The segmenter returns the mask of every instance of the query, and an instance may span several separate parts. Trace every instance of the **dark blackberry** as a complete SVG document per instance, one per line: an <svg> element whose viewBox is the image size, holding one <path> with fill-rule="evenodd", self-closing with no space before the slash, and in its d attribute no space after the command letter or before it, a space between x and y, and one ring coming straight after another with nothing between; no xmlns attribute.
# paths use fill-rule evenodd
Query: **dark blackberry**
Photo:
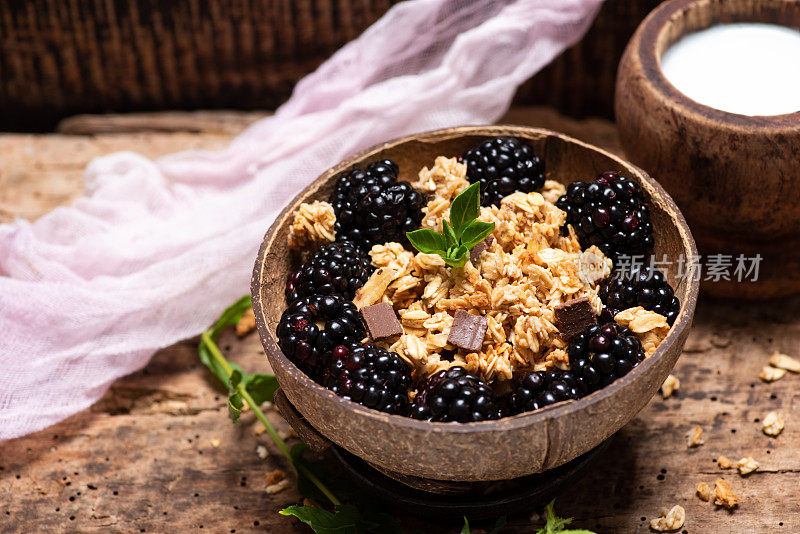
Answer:
<svg viewBox="0 0 800 534"><path fill-rule="evenodd" d="M286 301L290 304L300 298L314 294L325 295L340 295L351 301L354 296L355 291L365 283L373 271L369 257L350 242L328 244L320 249L304 262L302 266L288 278L285 290Z"/></svg>
<svg viewBox="0 0 800 534"><path fill-rule="evenodd" d="M339 345L333 349L331 362L324 371L322 377L322 384L336 394L373 409L393 414L406 415L408 407L408 392L411 385L411 369L396 353L371 345L353 344L349 346Z"/></svg>
<svg viewBox="0 0 800 534"><path fill-rule="evenodd" d="M515 138L498 137L484 142L463 154L461 161L467 164L467 178L470 183L481 182L481 206L500 205L501 199L517 191L528 193L542 188L545 181L545 169L544 162L534 154L530 146Z"/></svg>
<svg viewBox="0 0 800 534"><path fill-rule="evenodd" d="M624 271L619 270L601 285L598 293L601 299L606 306L601 316L601 320L605 322L613 321L613 317L621 311L632 307L639 306L665 316L669 325L673 325L680 311L680 303L662 272L647 265L634 265Z"/></svg>
<svg viewBox="0 0 800 534"><path fill-rule="evenodd" d="M532 372L525 375L520 379L510 397L511 410L515 413L520 413L528 411L533 411L558 402L573 399L579 399L588 393L588 389L583 379L568 371L561 371L557 370L546 372L542 371Z"/></svg>
<svg viewBox="0 0 800 534"><path fill-rule="evenodd" d="M457 366L433 374L422 383L411 407L410 413L412 418L438 422L458 422L462 423L498 419L503 416L498 399L493 390L483 383L476 377L467 373L463 367Z"/></svg>
<svg viewBox="0 0 800 534"><path fill-rule="evenodd" d="M652 247L654 242L648 208L644 203L639 187L632 181L623 177L616 171L610 171L601 174L590 183L574 182L568 186L566 194L559 198L556 205L567 213L566 223L572 225L583 248L596 245L609 257L615 261L619 255L645 255Z"/></svg>
<svg viewBox="0 0 800 534"><path fill-rule="evenodd" d="M373 245L389 242L399 242L410 249L405 232L417 229L420 225L423 214L421 210L425 201L423 195L408 183L397 180L398 166L390 159L370 163L366 170L356 169L339 179L329 200L333 207L337 218L335 225L337 241L350 241L365 251L369 251Z"/></svg>
<svg viewBox="0 0 800 534"><path fill-rule="evenodd" d="M567 349L570 361L570 371L575 377L580 378L588 391L594 391L607 385L627 373L644 359L645 355L640 341L632 331L615 323L609 323L604 325L593 325L574 337Z"/></svg>
<svg viewBox="0 0 800 534"><path fill-rule="evenodd" d="M321 372L330 358L332 350L339 345L348 345L358 341L364 337L364 329L358 310L354 304L340 296L313 295L299 299L288 307L283 313L277 327L278 344L286 356L311 377L318 381Z"/></svg>

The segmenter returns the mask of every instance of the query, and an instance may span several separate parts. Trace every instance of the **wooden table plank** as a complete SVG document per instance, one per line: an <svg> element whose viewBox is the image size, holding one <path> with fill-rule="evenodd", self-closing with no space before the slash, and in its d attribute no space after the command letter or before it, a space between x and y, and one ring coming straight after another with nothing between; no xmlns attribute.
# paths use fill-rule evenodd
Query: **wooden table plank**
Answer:
<svg viewBox="0 0 800 534"><path fill-rule="evenodd" d="M289 470L266 434L257 435L253 414L245 413L242 424L234 427L227 421L225 396L196 357L196 340L183 342L159 352L145 369L117 381L96 406L42 432L0 444L0 532L78 531L83 532L167 532L193 529L214 532L309 532L296 521L277 515L279 509L300 499L293 486L277 495L267 495L265 474L276 468ZM592 472L557 499L559 514L576 517L575 525L603 532L647 532L649 521L663 508L679 503L687 510L686 532L800 532L800 428L798 414L800 376L791 374L772 384L761 383L757 374L775 349L800 357L800 298L763 304L739 304L701 298L693 330L675 372L683 384L677 396L664 400L658 397L614 437L610 447L596 459ZM6 216L37 216L80 193L80 171L90 157L128 147L153 156L184 148L224 146L231 133L144 132L89 135L0 136L0 183L5 199L16 198L21 204L5 203ZM555 128L616 151L620 150L612 124L604 121L573 122L543 108L513 110L509 121ZM224 332L219 343L229 357L251 371L267 370L264 354L255 334L240 340L231 332ZM731 513L695 498L693 489L700 480L712 484L719 475L729 481L743 502ZM736 459L750 455L761 463L759 470L747 477L718 469L713 460L721 454ZM762 434L759 420L771 409L784 412L787 427L777 439ZM504 532L521 533L540 523L537 510L524 510ZM685 433L696 423L704 428L705 445L692 449L686 447ZM450 529L405 518L406 523L433 532L458 531L455 525ZM268 415L284 433L288 428L276 412ZM271 453L264 461L255 452L261 444ZM63 186L57 194L44 194L51 183Z"/></svg>

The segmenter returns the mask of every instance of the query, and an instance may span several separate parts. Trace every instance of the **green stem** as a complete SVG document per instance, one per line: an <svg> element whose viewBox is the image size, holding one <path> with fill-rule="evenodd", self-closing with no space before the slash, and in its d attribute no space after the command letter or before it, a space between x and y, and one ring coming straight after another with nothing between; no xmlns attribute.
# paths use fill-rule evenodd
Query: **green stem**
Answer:
<svg viewBox="0 0 800 534"><path fill-rule="evenodd" d="M289 449L285 442L278 434L273 426L269 421L246 389L245 384L238 384L237 390L245 402L251 409L259 420L262 423L273 440L295 470L298 471L316 486L328 499L335 506L342 504L324 484L321 480L305 466L301 464L295 464L292 459ZM229 376L232 374L232 369L208 331L202 333L201 340L206 346L212 355L222 367Z"/></svg>

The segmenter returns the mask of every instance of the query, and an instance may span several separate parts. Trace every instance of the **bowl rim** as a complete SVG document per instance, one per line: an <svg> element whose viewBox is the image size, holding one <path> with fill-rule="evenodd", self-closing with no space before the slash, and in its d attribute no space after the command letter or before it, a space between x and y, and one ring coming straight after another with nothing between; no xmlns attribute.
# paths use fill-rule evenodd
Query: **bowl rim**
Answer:
<svg viewBox="0 0 800 534"><path fill-rule="evenodd" d="M485 136L518 135L525 137L539 136L543 138L556 137L565 142L576 144L609 158L623 167L630 166L641 174L643 187L653 203L658 198L663 209L668 212L681 238L683 249L693 256L697 256L697 248L688 226L676 204L660 184L638 167L603 149L552 130L526 126L492 125L488 126L466 126L438 129L400 137L378 144L353 155L322 173L292 199L277 216L262 240L251 277L251 291L257 329L267 353L281 364L284 371L291 374L302 386L360 416L379 421L388 421L399 427L432 433L451 433L455 434L506 431L543 423L570 413L590 408L622 389L666 355L668 348L690 328L698 297L699 281L688 278L680 312L669 332L654 353L628 373L607 386L580 399L560 402L535 411L509 416L496 420L465 423L447 423L423 421L400 415L388 414L368 408L337 395L313 380L297 367L279 348L273 334L266 323L264 306L261 296L260 274L264 271L268 245L280 228L281 222L303 196L321 182L382 150L412 141L433 141L465 135Z"/></svg>
<svg viewBox="0 0 800 534"><path fill-rule="evenodd" d="M711 2L703 0L671 0L663 3L651 12L640 25L629 46L634 46L634 52L641 66L644 79L651 89L666 101L671 103L696 120L715 121L735 130L751 134L755 129L757 133L781 131L800 131L800 110L790 113L775 115L746 115L725 111L700 103L686 95L678 89L666 78L661 67L661 55L659 51L659 44L670 27L693 10L714 4L724 9L727 4L723 2ZM800 5L792 0L777 0L796 9L800 12ZM777 23L772 23L781 26L792 27ZM743 20L739 22L759 22ZM693 32L685 32L682 37ZM800 30L800 27L791 28Z"/></svg>

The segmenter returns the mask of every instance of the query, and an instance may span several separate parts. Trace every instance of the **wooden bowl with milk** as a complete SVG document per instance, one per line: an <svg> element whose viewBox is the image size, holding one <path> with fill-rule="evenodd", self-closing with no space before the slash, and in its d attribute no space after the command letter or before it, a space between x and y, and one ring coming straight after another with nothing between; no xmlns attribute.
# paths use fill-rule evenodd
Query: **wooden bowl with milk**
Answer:
<svg viewBox="0 0 800 534"><path fill-rule="evenodd" d="M702 288L713 294L732 297L770 298L800 291L800 98L800 2L785 0L672 0L661 5L645 19L628 45L619 66L615 104L616 117L622 142L629 159L649 172L670 193L687 219L705 261ZM730 280L709 278L708 261L722 262L717 255L724 255ZM740 257L748 259L747 268L758 266L757 280L735 272Z"/></svg>

